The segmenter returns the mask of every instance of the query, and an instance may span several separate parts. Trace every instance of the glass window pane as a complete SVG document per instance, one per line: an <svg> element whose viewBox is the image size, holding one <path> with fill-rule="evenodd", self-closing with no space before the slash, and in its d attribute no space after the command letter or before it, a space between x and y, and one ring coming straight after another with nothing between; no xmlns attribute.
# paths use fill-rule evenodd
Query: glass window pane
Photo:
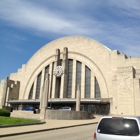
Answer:
<svg viewBox="0 0 140 140"><path fill-rule="evenodd" d="M40 93L41 80L42 72L38 75L37 80L36 93L35 99L39 99Z"/></svg>
<svg viewBox="0 0 140 140"><path fill-rule="evenodd" d="M137 120L131 119L127 119L119 118L121 119L117 118L118 119L110 118L105 118L103 119L102 119L98 127L98 130L100 130L99 133L108 134L116 135L121 134L123 137L123 135L128 136L138 136L139 134L139 130L138 125L136 121Z"/></svg>
<svg viewBox="0 0 140 140"><path fill-rule="evenodd" d="M71 98L72 88L72 80L73 66L73 61L74 60L70 59L68 61L68 72L67 85L67 98Z"/></svg>
<svg viewBox="0 0 140 140"><path fill-rule="evenodd" d="M30 91L28 99L32 99L33 93L34 84L33 84Z"/></svg>
<svg viewBox="0 0 140 140"><path fill-rule="evenodd" d="M80 85L81 85L81 74L82 68L81 70L82 66L82 63L78 61L76 63L76 83L75 94L75 98L76 96L77 86Z"/></svg>
<svg viewBox="0 0 140 140"><path fill-rule="evenodd" d="M101 98L100 88L97 80L95 76L95 98Z"/></svg>
<svg viewBox="0 0 140 140"><path fill-rule="evenodd" d="M45 71L44 80L45 78L47 73L48 75L49 71L49 64L46 68L45 66Z"/></svg>
<svg viewBox="0 0 140 140"><path fill-rule="evenodd" d="M91 90L91 71L86 65L85 70L85 98L90 98Z"/></svg>

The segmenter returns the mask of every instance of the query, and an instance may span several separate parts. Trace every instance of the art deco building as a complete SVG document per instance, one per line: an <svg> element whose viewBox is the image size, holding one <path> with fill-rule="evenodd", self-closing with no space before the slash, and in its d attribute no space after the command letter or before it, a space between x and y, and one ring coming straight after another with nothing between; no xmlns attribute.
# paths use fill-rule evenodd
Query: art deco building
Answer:
<svg viewBox="0 0 140 140"><path fill-rule="evenodd" d="M69 106L75 109L76 101L76 93L78 85L80 85L81 99L81 108L80 106L81 111L87 111L92 112L96 111L97 114L119 114L140 115L140 108L139 110L140 102L140 58L133 58L129 57L122 53L116 50L111 50L105 46L94 40L89 38L78 36L70 36L62 38L52 41L41 48L32 56L30 60L19 69L17 73L13 73L8 77L1 81L0 88L0 107L5 106L11 106L15 109L21 110L27 106L32 106L36 108L40 108L42 91L44 84L45 76L48 72L49 76L49 97L48 106L52 108L57 109L63 106Z"/></svg>

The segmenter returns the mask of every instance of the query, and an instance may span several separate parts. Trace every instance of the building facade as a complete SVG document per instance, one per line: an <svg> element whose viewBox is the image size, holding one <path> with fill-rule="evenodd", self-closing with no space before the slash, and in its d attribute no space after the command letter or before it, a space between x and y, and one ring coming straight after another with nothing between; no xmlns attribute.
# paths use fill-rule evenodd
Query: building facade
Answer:
<svg viewBox="0 0 140 140"><path fill-rule="evenodd" d="M77 87L81 86L80 87L81 99L80 103L80 107L81 111L95 112L95 110L97 114L121 114L136 115L140 115L140 109L139 111L140 101L140 57L136 58L132 58L127 56L123 53L116 50L111 50L105 46L94 40L89 38L78 36L68 36L53 41L47 44L37 51L30 59L26 64L24 64L20 70L19 68L17 73L13 73L8 77L1 81L0 88L0 107L7 106L12 106L13 109L21 110L28 106L32 106L36 108L40 108L42 90L44 86L44 82L46 74L49 74L49 85L48 106L52 108L57 109L63 106L71 106L75 111L76 99Z"/></svg>

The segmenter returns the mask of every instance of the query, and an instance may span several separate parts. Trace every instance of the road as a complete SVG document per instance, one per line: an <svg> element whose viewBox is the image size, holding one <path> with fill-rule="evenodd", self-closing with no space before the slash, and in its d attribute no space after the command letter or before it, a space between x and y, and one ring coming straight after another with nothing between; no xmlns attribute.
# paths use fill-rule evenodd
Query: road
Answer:
<svg viewBox="0 0 140 140"><path fill-rule="evenodd" d="M37 133L26 134L22 135L12 136L0 138L0 140L89 140L93 139L93 135L96 124L91 124L93 125L87 125L75 127L67 128L63 129L59 129L48 131L41 132Z"/></svg>

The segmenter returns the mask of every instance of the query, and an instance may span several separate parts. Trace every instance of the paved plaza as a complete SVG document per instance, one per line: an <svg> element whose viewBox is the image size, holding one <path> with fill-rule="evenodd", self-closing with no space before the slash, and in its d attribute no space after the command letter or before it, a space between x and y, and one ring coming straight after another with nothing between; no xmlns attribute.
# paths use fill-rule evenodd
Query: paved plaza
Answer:
<svg viewBox="0 0 140 140"><path fill-rule="evenodd" d="M64 128L77 126L84 125L93 124L97 123L102 116L100 116L96 115L94 119L80 120L41 120L47 122L45 123L33 125L22 126L10 127L1 127L0 130L0 137L4 137L9 136L22 134L31 133L44 131L48 131L51 130Z"/></svg>

